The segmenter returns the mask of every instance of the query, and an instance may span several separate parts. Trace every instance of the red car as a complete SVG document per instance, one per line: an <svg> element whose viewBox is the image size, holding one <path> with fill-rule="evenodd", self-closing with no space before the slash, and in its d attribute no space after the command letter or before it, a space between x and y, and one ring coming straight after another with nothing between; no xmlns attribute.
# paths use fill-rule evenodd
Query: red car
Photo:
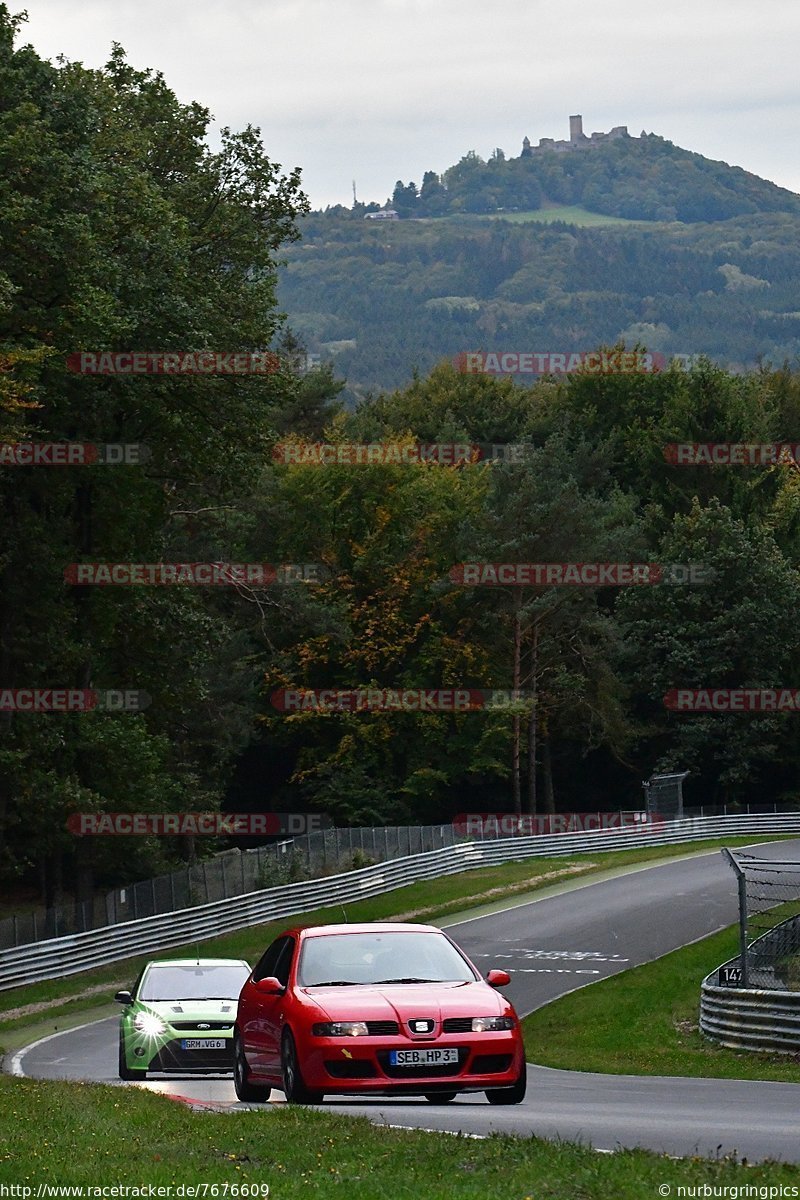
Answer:
<svg viewBox="0 0 800 1200"><path fill-rule="evenodd" d="M492 1104L517 1104L525 1097L526 1065L519 1021L511 1004L494 990L511 982L506 971L491 970L485 980L452 940L438 928L414 924L376 923L290 929L275 940L254 968L240 994L234 1032L234 1081L238 1098L250 1102L268 1101L272 1086L282 1090L290 1103L317 1103L327 1094L424 1095L430 1102L448 1102L461 1092L484 1092Z"/></svg>

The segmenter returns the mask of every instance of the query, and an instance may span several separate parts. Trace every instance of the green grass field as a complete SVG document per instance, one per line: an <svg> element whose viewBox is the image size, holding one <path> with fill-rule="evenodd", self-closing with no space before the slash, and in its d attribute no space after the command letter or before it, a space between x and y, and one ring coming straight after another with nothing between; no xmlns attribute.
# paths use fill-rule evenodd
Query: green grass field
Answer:
<svg viewBox="0 0 800 1200"><path fill-rule="evenodd" d="M516 223L538 222L543 223L563 222L582 227L613 226L653 226L657 223L621 218L592 212L581 207L564 205L523 212L504 212L488 215L490 219L501 219Z"/></svg>
<svg viewBox="0 0 800 1200"><path fill-rule="evenodd" d="M481 1139L378 1127L363 1119L275 1105L259 1112L229 1113L193 1110L143 1089L0 1078L3 1129L0 1144L0 1182L35 1189L39 1184L113 1186L220 1185L204 1194L209 1200L270 1195L270 1200L307 1200L308 1196L371 1200L634 1200L659 1196L659 1186L670 1185L674 1197L678 1186L799 1185L800 1167L772 1164L742 1166L730 1161L676 1160L641 1151L624 1151L609 1155L567 1143L499 1136Z"/></svg>

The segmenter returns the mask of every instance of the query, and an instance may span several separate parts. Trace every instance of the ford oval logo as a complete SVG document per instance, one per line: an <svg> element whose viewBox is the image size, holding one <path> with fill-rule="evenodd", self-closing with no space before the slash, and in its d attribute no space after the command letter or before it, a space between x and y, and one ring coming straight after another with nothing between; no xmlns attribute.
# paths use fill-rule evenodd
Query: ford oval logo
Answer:
<svg viewBox="0 0 800 1200"><path fill-rule="evenodd" d="M199 1023L197 1026L198 1029L203 1030L207 1030L211 1028L210 1023Z"/></svg>

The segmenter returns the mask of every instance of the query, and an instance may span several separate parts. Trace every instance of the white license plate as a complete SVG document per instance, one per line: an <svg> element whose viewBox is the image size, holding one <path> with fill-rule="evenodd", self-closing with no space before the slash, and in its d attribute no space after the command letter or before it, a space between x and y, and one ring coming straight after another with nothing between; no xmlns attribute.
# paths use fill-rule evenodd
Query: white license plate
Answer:
<svg viewBox="0 0 800 1200"><path fill-rule="evenodd" d="M457 1064L459 1060L457 1048L443 1049L426 1048L428 1049L400 1050L390 1051L389 1058L391 1066L432 1066L452 1064Z"/></svg>
<svg viewBox="0 0 800 1200"><path fill-rule="evenodd" d="M227 1043L225 1039L219 1038L205 1038L203 1039L183 1039L181 1042L181 1049L190 1051L195 1050L221 1050L226 1048Z"/></svg>

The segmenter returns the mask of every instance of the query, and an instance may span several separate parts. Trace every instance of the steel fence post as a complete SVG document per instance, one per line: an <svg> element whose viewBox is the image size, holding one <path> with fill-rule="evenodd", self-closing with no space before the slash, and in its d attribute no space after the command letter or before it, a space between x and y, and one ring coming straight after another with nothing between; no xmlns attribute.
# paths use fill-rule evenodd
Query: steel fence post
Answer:
<svg viewBox="0 0 800 1200"><path fill-rule="evenodd" d="M740 958L742 973L742 987L749 988L749 968L747 952L747 908L746 877L744 872L729 849L723 848L722 852L737 877L739 908L739 928Z"/></svg>

